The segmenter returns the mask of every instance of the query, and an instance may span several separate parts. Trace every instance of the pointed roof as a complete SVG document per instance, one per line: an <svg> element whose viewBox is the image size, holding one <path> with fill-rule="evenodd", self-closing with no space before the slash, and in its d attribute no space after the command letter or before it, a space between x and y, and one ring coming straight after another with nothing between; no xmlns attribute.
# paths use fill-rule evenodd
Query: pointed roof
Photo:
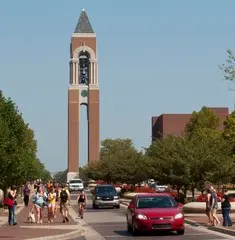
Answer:
<svg viewBox="0 0 235 240"><path fill-rule="evenodd" d="M78 22L74 31L74 33L94 33L94 32L91 25L88 17L86 13L85 9L83 9L80 15Z"/></svg>

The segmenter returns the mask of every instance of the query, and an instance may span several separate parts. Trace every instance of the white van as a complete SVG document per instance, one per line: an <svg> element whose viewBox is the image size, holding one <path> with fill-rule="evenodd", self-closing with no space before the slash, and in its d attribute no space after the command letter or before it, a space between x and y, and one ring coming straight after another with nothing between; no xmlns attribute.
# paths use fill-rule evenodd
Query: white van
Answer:
<svg viewBox="0 0 235 240"><path fill-rule="evenodd" d="M84 190L84 185L82 180L80 179L71 179L69 182L68 187L70 192L75 191L80 191Z"/></svg>

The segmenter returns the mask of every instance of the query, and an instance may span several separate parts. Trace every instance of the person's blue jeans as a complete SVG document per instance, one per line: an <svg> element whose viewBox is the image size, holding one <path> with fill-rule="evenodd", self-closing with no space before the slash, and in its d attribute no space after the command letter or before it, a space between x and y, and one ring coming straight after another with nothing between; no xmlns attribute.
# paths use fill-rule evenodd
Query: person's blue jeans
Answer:
<svg viewBox="0 0 235 240"><path fill-rule="evenodd" d="M9 214L8 217L8 221L9 225L13 225L16 224L16 205L12 206L14 207L8 207Z"/></svg>
<svg viewBox="0 0 235 240"><path fill-rule="evenodd" d="M232 226L232 222L230 216L230 208L222 208L223 222L223 226Z"/></svg>

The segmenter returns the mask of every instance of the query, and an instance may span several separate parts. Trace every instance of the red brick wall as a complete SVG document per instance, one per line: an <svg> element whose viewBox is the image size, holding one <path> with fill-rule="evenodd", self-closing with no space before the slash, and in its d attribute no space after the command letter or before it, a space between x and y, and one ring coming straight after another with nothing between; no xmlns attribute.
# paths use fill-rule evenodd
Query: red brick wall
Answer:
<svg viewBox="0 0 235 240"><path fill-rule="evenodd" d="M193 114L163 114L159 116L152 117L152 141L154 141L154 139L164 137L168 135L173 135L177 136L181 135L184 130L186 125L190 119L192 115ZM227 119L226 118L229 114L229 109L227 108L208 108L213 112L221 119L221 123L220 128L224 127L223 126L223 122Z"/></svg>

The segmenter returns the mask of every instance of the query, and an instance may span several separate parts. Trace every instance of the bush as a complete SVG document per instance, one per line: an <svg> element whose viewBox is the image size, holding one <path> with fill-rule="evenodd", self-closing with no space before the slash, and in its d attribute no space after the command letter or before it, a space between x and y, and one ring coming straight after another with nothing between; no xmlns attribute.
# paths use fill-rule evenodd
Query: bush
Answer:
<svg viewBox="0 0 235 240"><path fill-rule="evenodd" d="M134 190L135 193L154 193L157 191L155 189L147 187L135 187Z"/></svg>

